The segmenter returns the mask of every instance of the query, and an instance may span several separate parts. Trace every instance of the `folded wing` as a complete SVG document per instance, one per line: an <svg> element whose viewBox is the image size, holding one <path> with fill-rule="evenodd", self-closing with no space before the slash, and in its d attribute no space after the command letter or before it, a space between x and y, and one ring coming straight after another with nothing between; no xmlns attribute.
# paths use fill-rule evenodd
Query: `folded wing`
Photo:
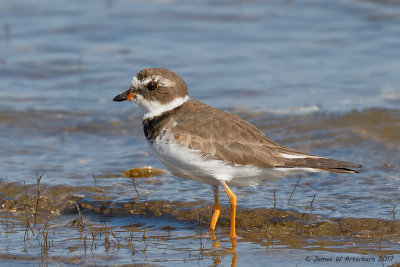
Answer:
<svg viewBox="0 0 400 267"><path fill-rule="evenodd" d="M279 145L267 138L260 130L238 117L220 110L212 108L196 100L190 100L181 107L181 109L174 119L176 123L172 129L178 142L192 149L201 151L203 158L222 160L234 165L253 165L265 168L310 168L333 172L345 172L350 173L357 172L351 169L361 167L361 165L347 162L324 158L292 150ZM180 121L187 121L191 121L190 125L184 123L180 124ZM211 108L212 114L209 113Z"/></svg>

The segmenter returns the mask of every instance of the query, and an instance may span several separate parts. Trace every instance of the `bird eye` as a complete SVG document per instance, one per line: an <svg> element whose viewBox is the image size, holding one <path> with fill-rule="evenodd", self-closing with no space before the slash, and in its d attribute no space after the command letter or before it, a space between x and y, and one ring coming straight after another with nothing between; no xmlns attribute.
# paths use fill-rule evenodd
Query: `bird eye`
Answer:
<svg viewBox="0 0 400 267"><path fill-rule="evenodd" d="M153 81L152 81L150 82L149 82L146 86L149 91L153 91L157 89L158 87L158 83Z"/></svg>

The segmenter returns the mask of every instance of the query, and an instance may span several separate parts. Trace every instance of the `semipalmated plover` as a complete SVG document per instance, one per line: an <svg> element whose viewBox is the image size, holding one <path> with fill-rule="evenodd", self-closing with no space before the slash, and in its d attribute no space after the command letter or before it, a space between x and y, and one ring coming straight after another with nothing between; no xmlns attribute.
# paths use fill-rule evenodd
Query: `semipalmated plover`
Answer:
<svg viewBox="0 0 400 267"><path fill-rule="evenodd" d="M321 172L356 173L352 168L357 168L361 165L343 161L334 160L296 151L282 146L272 141L254 126L236 116L202 103L189 97L187 83L176 74L168 69L156 68L149 68L141 71L134 76L130 88L112 100L117 101L132 101L138 104L144 113L143 119L144 133L153 151L174 175L193 180L206 183L211 185L214 193L214 204L210 229L213 233L220 213L220 206L218 196L218 185L222 185L229 198L231 209L231 223L230 238L236 238L235 225L235 218L237 201L236 196L227 185L241 186L248 185L255 186L262 181L266 181L301 172Z"/></svg>

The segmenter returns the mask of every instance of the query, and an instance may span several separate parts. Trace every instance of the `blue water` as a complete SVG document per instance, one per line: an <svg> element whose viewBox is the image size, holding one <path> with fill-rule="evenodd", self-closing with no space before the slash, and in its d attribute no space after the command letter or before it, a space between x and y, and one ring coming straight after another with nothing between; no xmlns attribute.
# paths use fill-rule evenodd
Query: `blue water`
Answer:
<svg viewBox="0 0 400 267"><path fill-rule="evenodd" d="M125 201L135 195L127 179L94 179L93 175L117 174L127 169L142 166L164 167L151 153L142 134L140 109L132 103L112 103L113 97L129 87L133 74L146 67L166 67L178 73L189 85L191 97L242 116L261 129L274 140L287 146L324 156L362 163L364 167L359 175L321 175L303 176L288 207L287 201L298 178L288 178L256 188L236 189L241 207L272 207L274 191L280 208L315 213L333 217L364 217L393 219L393 206L398 205L400 182L399 174L400 88L400 2L396 1L281 1L180 1L176 0L138 1L121 0L91 1L5 0L0 5L0 161L1 165L0 180L32 184L36 182L36 172L45 173L42 183L49 185L101 186L107 188L107 196L116 201ZM137 181L142 201L162 199L188 202L198 200L213 201L209 186L166 175L150 183ZM316 194L312 212L307 207ZM372 107L379 110L369 116ZM353 109L361 114L358 120Z"/></svg>

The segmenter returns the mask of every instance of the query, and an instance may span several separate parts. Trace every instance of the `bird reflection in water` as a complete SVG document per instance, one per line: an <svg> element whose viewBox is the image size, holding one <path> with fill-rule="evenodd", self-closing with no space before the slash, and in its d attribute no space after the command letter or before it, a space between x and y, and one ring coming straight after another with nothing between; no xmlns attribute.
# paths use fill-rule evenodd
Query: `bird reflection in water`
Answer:
<svg viewBox="0 0 400 267"><path fill-rule="evenodd" d="M237 261L237 254L236 249L237 243L237 239L233 238L235 239L230 239L232 247L226 250L228 253L228 255L232 254L232 260L231 267L236 267ZM212 234L211 237L212 241L213 239L212 248L215 249L216 249L220 247L222 245L216 240L215 235ZM221 257L213 257L213 261L215 265L215 266L219 266L221 263Z"/></svg>

